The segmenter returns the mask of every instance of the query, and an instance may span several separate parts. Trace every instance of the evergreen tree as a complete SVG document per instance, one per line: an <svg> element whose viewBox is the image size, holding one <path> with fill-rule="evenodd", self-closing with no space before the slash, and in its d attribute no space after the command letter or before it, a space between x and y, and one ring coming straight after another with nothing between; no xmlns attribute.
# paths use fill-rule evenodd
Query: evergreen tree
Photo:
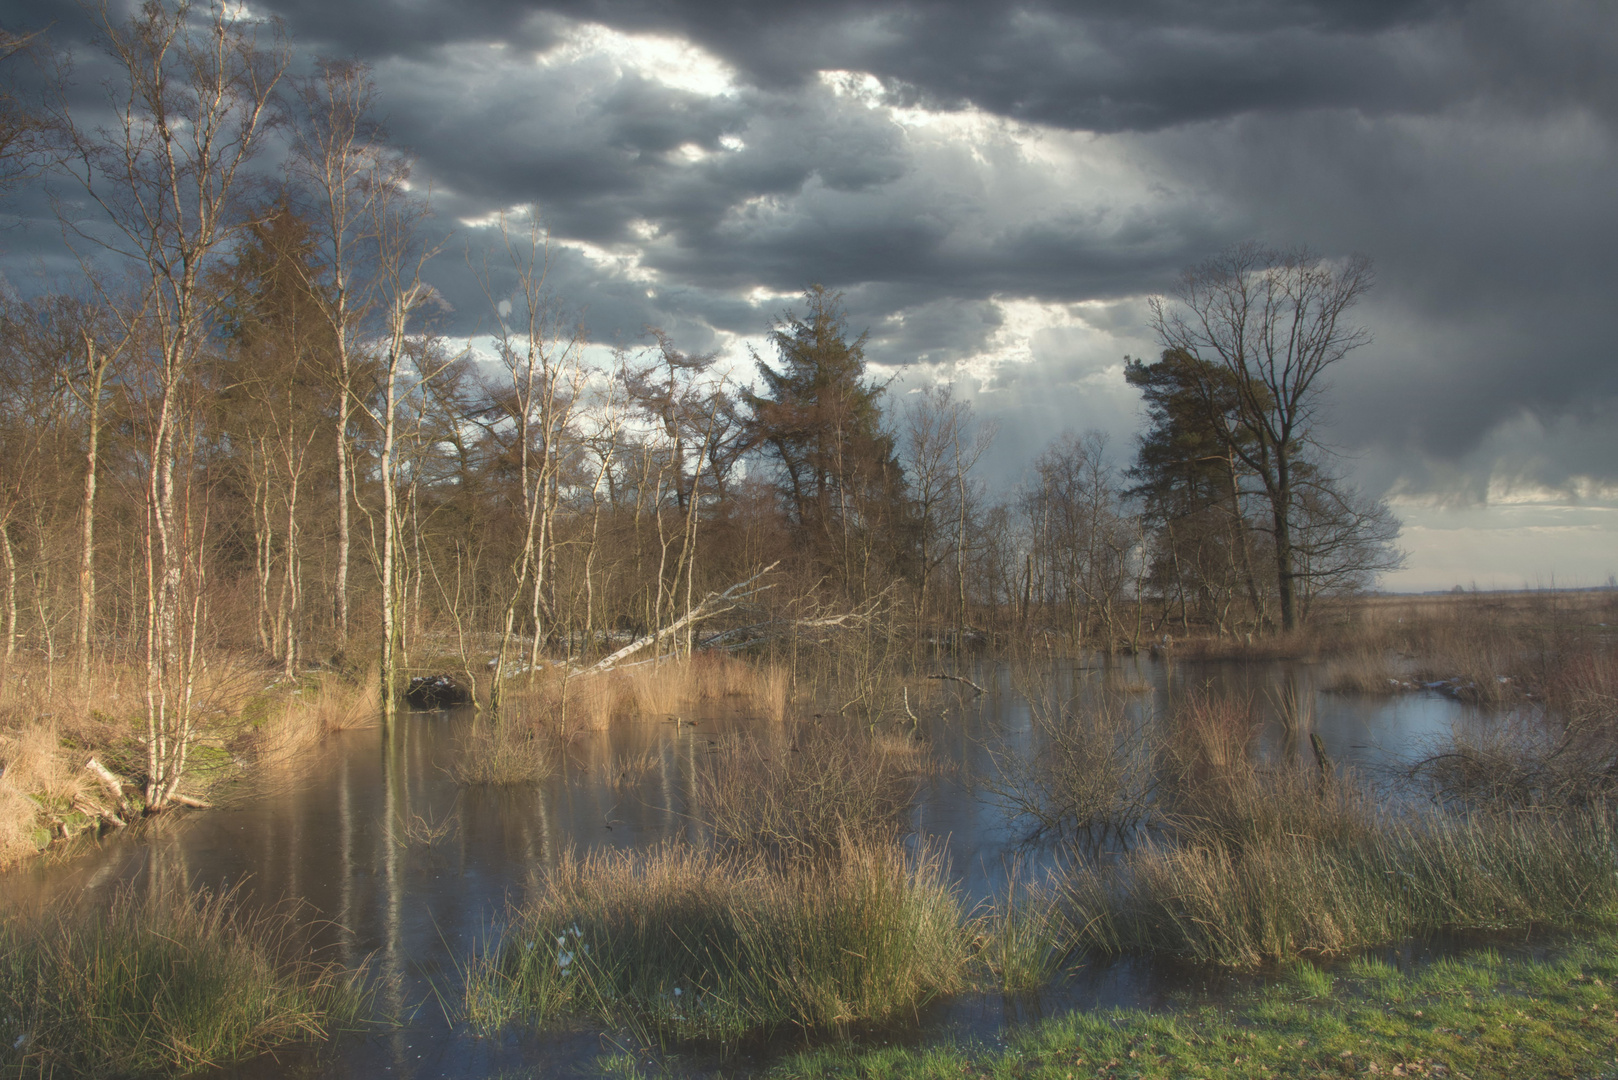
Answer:
<svg viewBox="0 0 1618 1080"><path fill-rule="evenodd" d="M805 313L786 312L768 335L778 355L775 366L755 354L763 392L743 395L752 413L747 427L750 444L774 466L783 507L798 536L829 571L837 571L846 585L861 593L898 567L904 518L903 473L896 456L894 436L882 428L881 398L886 387L865 378L864 333L850 340L841 295L814 284L804 292Z"/></svg>

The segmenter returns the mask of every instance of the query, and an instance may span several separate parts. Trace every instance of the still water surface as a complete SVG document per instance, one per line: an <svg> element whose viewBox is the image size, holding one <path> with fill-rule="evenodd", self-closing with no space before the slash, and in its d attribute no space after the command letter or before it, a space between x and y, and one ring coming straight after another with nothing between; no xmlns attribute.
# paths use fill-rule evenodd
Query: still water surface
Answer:
<svg viewBox="0 0 1618 1080"><path fill-rule="evenodd" d="M397 1021L310 1054L258 1061L222 1076L512 1077L589 1075L599 1057L635 1047L628 1034L594 1028L482 1038L454 1020L467 959L495 938L508 904L521 901L566 848L641 848L669 837L696 836L686 804L694 764L732 735L764 722L716 710L687 725L654 716L579 735L562 770L543 785L506 790L461 788L445 772L465 718L441 712L407 713L386 738L378 728L341 733L298 762L294 772L219 810L156 820L81 856L9 875L3 881L11 902L51 903L80 892L94 903L122 886L142 891L174 886L238 888L249 901L301 901L322 923L315 936L348 966L368 962L379 1012ZM1009 866L1020 852L1004 811L975 781L993 773L997 756L1028 750L1028 709L1004 667L984 661L969 672L989 694L945 692L922 711L920 732L942 767L928 771L914 805L915 834L943 844L964 897L975 903L1003 889ZM1249 693L1267 711L1286 684L1314 704L1314 725L1336 764L1383 770L1447 735L1455 724L1487 721L1462 704L1430 692L1372 698L1317 693L1318 670L1307 665L1165 665L1143 658L1108 667L1099 663L1059 664L1050 674L1077 690L1106 683L1123 688L1142 712L1164 708L1170 696L1208 685ZM935 1003L901 1027L863 1033L865 1040L919 1042L962 1035L990 1042L1010 1024L1080 1008L1156 1007L1227 996L1237 979L1165 962L1128 958L1086 965L1039 996L1015 1000L977 994ZM660 1064L690 1074L745 1074L802 1044L790 1036L728 1051L679 1047ZM1261 751L1274 757L1309 752L1270 723ZM1035 869L1053 854L1034 852L1021 861Z"/></svg>

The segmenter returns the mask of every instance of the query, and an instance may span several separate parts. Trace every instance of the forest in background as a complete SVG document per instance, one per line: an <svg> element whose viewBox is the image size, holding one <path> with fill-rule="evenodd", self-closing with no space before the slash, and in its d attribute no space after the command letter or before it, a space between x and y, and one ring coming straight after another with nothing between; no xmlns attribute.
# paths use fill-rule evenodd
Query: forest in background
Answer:
<svg viewBox="0 0 1618 1080"><path fill-rule="evenodd" d="M652 655L760 648L843 632L880 638L884 648L1048 641L1112 651L1200 635L1239 640L1301 628L1319 598L1362 590L1398 561L1396 520L1340 480L1313 424L1330 367L1368 339L1348 313L1372 282L1370 263L1245 243L1192 268L1152 308L1161 357L1127 364L1148 422L1127 470L1093 432L1055 437L1013 491L987 488L978 469L994 433L947 384L900 395L867 372L863 335L848 324L837 292L813 284L773 322L750 384L652 327L643 349L593 350L573 310L588 297L557 297L546 288L547 239L536 208L516 208L499 222L505 260L475 267L490 304L478 339L450 337L446 305L430 283L435 261L463 258L378 121L382 105L363 65L331 60L298 74L279 28L210 9L148 5L127 24L102 11L102 47L117 76L90 110L45 36L6 39L6 65L42 64L49 94L6 93L0 130L6 185L49 184L81 275L7 292L0 332L0 652L85 684L98 663L142 670L148 805L159 807L183 773L199 674L216 655L260 656L291 676L312 666L379 670L383 712L395 709L404 674L452 657L489 677L491 711L510 676L550 663L598 665L638 642Z"/></svg>

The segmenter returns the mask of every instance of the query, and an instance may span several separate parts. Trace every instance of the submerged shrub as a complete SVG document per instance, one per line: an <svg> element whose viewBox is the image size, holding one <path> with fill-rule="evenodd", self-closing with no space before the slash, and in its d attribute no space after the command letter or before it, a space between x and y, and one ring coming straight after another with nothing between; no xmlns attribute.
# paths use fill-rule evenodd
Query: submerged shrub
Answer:
<svg viewBox="0 0 1618 1080"><path fill-rule="evenodd" d="M833 864L775 869L759 858L739 858L672 844L643 853L567 854L550 873L539 896L515 913L500 943L474 964L467 981L467 1016L476 1026L487 1030L518 1019L541 1025L572 1015L635 1025L680 1037L729 1038L788 1025L815 1030L886 1017L963 986L970 946L959 903L934 852L908 857L898 846L848 843Z"/></svg>
<svg viewBox="0 0 1618 1080"><path fill-rule="evenodd" d="M1151 716L1140 716L1128 696L1104 693L1096 700L1058 695L1051 687L1041 686L1022 690L1030 708L1032 746L1027 753L1006 754L997 762L998 774L987 783L991 794L1012 814L1026 840L1093 841L1110 835L1121 839L1151 818L1158 775L1153 766L1156 734Z"/></svg>
<svg viewBox="0 0 1618 1080"><path fill-rule="evenodd" d="M514 717L497 722L487 721L480 716L471 722L460 738L457 753L449 767L450 776L458 783L468 785L510 785L540 783L555 772L557 754L555 740L539 727Z"/></svg>
<svg viewBox="0 0 1618 1080"><path fill-rule="evenodd" d="M708 826L723 847L795 860L823 858L838 853L850 838L866 842L893 840L904 827L914 789L918 755L912 742L880 739L816 725L804 725L768 740L752 737L735 742L709 760L696 776L693 794L696 818Z"/></svg>
<svg viewBox="0 0 1618 1080"><path fill-rule="evenodd" d="M242 1060L286 1044L325 1039L334 1030L359 1025L365 1004L358 975L308 956L289 912L257 916L240 912L230 895L201 893L141 901L124 893L105 910L90 912L79 906L32 916L7 915L0 924L0 1067L12 1074L139 1077L181 1075Z"/></svg>

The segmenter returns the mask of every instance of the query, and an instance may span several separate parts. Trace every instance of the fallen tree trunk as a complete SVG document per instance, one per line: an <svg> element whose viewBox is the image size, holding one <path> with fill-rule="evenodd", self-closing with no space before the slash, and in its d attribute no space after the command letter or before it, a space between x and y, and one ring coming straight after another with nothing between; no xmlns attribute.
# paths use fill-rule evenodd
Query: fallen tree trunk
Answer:
<svg viewBox="0 0 1618 1080"><path fill-rule="evenodd" d="M81 797L74 800L72 805L75 809L89 818L98 819L110 826L117 828L124 828L128 825L121 817L92 800Z"/></svg>
<svg viewBox="0 0 1618 1080"><path fill-rule="evenodd" d="M746 592L742 591L779 566L776 561L745 580L737 583L718 593L710 593L694 608L675 622L655 633L643 636L608 656L582 673L589 674L607 671L628 657L664 639L672 636L693 623L731 610L741 601L772 586L763 585Z"/></svg>
<svg viewBox="0 0 1618 1080"><path fill-rule="evenodd" d="M102 782L112 796L119 815L126 818L132 815L133 809L125 793L125 787L136 786L113 773L92 756L83 767Z"/></svg>

